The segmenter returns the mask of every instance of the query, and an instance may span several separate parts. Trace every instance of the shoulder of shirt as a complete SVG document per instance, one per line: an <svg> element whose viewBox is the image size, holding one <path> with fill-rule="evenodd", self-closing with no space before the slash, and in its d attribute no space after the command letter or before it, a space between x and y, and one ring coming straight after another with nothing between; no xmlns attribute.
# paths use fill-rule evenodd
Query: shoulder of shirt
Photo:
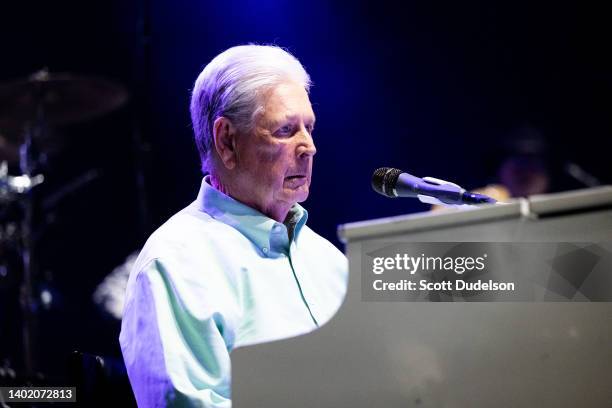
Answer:
<svg viewBox="0 0 612 408"><path fill-rule="evenodd" d="M198 209L197 204L194 202L171 217L155 231L149 237L139 255L133 267L133 272L142 271L156 261L164 263L171 262L181 262L206 250L213 241L217 240L222 236L226 236L231 239L241 240L242 235L232 227L215 219L208 214Z"/></svg>

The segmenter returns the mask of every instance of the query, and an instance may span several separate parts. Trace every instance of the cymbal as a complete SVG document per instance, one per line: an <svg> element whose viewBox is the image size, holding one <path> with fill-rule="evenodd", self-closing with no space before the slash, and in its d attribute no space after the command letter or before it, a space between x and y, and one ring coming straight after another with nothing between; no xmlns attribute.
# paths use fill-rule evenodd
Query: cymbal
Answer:
<svg viewBox="0 0 612 408"><path fill-rule="evenodd" d="M124 87L110 80L100 77L79 75L68 73L51 74L44 69L27 78L9 82L0 83L0 128L22 129L25 124L31 122L37 118L37 113L42 110L46 123L58 125L75 123L89 120L109 112L121 106L128 99L128 92Z"/></svg>

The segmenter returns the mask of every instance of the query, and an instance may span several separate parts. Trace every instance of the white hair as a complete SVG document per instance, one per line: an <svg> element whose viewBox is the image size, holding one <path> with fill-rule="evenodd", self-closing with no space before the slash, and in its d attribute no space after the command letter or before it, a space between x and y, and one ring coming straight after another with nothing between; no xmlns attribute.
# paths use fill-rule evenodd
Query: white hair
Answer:
<svg viewBox="0 0 612 408"><path fill-rule="evenodd" d="M270 89L286 81L298 82L308 92L311 84L310 77L298 60L287 51L277 46L261 45L243 45L230 48L216 56L203 70L198 77L193 88L190 108L195 140L201 158L202 172L210 171L211 152L213 148L213 124L218 117L227 117L240 132L249 132L252 128L257 114L263 110L261 95Z"/></svg>

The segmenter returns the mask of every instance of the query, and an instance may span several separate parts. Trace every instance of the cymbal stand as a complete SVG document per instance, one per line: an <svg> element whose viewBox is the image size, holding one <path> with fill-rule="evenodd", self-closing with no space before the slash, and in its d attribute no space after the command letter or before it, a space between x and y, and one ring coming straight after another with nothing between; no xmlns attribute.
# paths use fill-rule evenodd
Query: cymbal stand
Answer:
<svg viewBox="0 0 612 408"><path fill-rule="evenodd" d="M36 113L36 118L32 126L26 126L24 141L20 147L20 169L23 175L12 178L11 186L14 192L21 196L20 202L23 212L21 227L21 240L20 251L23 267L22 275L23 277L20 289L20 303L23 315L22 333L24 362L24 368L27 376L33 376L36 370L35 361L35 337L37 321L38 300L34 290L36 275L35 267L33 231L34 217L34 201L32 191L34 187L44 181L44 176L40 174L34 175L37 162L34 158L33 140L40 137L45 130L44 110L41 102Z"/></svg>

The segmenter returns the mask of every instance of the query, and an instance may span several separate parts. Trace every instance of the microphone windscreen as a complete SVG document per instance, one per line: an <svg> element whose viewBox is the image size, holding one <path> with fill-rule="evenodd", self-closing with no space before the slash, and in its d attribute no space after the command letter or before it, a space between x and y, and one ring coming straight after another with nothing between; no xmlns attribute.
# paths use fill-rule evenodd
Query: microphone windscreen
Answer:
<svg viewBox="0 0 612 408"><path fill-rule="evenodd" d="M397 197L397 193L395 191L395 187L400 174L403 172L398 169L388 167L384 167L376 170L373 174L371 182L372 183L372 187L375 191L384 196L393 198Z"/></svg>

